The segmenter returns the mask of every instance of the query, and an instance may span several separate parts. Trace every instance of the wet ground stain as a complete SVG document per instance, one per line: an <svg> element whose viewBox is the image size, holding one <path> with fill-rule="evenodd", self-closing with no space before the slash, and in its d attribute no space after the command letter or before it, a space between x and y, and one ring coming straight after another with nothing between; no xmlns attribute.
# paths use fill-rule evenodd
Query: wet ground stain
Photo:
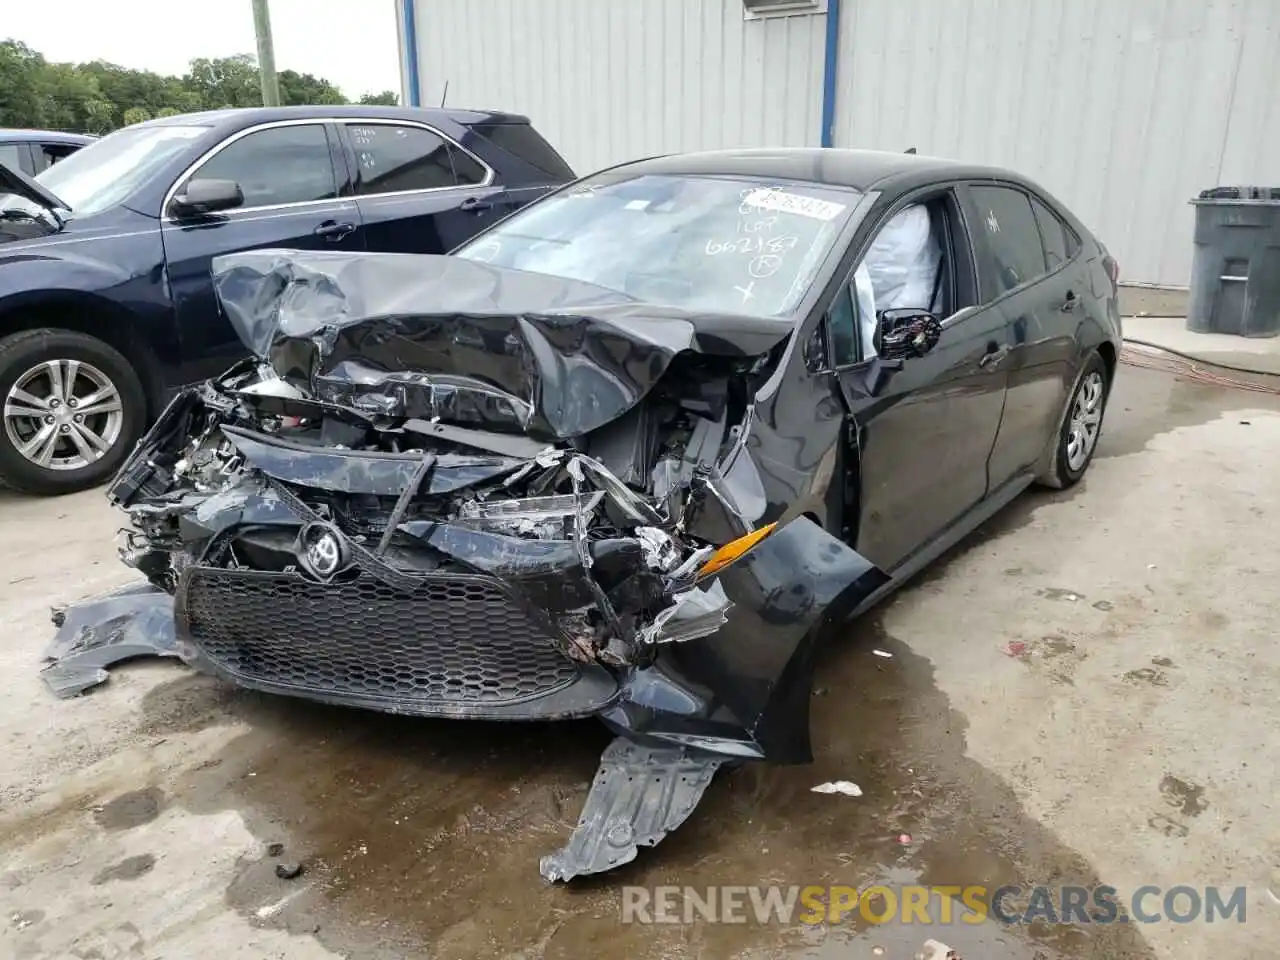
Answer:
<svg viewBox="0 0 1280 960"><path fill-rule="evenodd" d="M965 722L934 684L932 666L870 620L864 619L818 656L819 695L811 701L815 763L792 768L750 764L719 774L687 824L626 868L567 886L549 886L537 874L538 857L565 842L609 734L595 722L515 725L413 720L242 693L194 675L155 690L143 705L151 731L191 729L232 716L251 727L217 758L173 786L171 801L198 813L238 809L263 843L263 857L244 862L226 896L250 920L316 936L331 949L363 957L397 957L427 949L440 956L568 958L602 953L640 957L707 956L912 957L927 936L936 936L968 957L1049 960L1062 957L1141 958L1151 955L1134 927L1002 926L992 921L942 928L868 923L857 913L830 927L747 923L712 925L692 914L687 925L622 925L622 887L738 885L985 885L1081 884L1103 883L1083 859L1023 813L1011 787L965 756ZM283 843L283 857L306 865L300 878L280 881L266 844ZM859 798L811 793L814 784L850 779L864 790Z"/></svg>
<svg viewBox="0 0 1280 960"><path fill-rule="evenodd" d="M1122 365L1106 412L1103 429L1095 456L1100 459L1137 453L1144 449L1155 437L1178 428L1208 423L1231 411L1249 409L1280 410L1280 395L1224 389L1218 386L1172 376L1165 372ZM1234 426L1241 430L1249 430L1250 424L1237 418ZM1280 378L1266 378L1269 386L1280 390Z"/></svg>
<svg viewBox="0 0 1280 960"><path fill-rule="evenodd" d="M1205 791L1203 786L1188 782L1171 775L1165 775L1161 781L1158 789L1168 805L1189 816L1197 816L1209 807L1209 801L1204 797Z"/></svg>
<svg viewBox="0 0 1280 960"><path fill-rule="evenodd" d="M97 886L116 881L126 881L135 880L149 872L155 867L156 859L154 855L150 853L129 857L117 863L98 872L90 881L91 885Z"/></svg>
<svg viewBox="0 0 1280 960"><path fill-rule="evenodd" d="M164 793L157 788L152 787L122 794L110 800L94 811L94 820L102 828L110 831L127 830L152 821L160 814L164 801Z"/></svg>
<svg viewBox="0 0 1280 960"><path fill-rule="evenodd" d="M643 957L912 957L929 935L947 942L970 960L1054 960L1078 957L1140 959L1153 956L1135 925L1005 927L992 922L943 928L869 924L856 913L839 925L720 924L622 925L622 886L796 885L968 885L1103 884L1079 854L1023 812L1011 786L965 756L965 720L937 688L930 663L884 632L872 615L820 654L817 683L826 693L812 700L814 764L787 768L751 764L720 774L685 826L624 869L568 886L549 886L537 875L537 857L562 845L574 822L609 734L595 722L514 725L414 720L255 695L192 675L153 690L143 704L143 730L158 737L236 720L249 728L215 758L182 775L162 801L199 813L238 810L263 845L261 857L245 859L227 891L228 902L252 922L315 935L332 950L371 959L411 955L554 958L604 954ZM1171 428L1211 421L1230 408L1280 408L1277 398L1233 393L1126 367L1097 457L1134 453ZM948 559L1029 524L1044 503L1066 501L1087 492L1088 479L1072 490L1024 495L917 580L941 578ZM1153 829L1186 836L1186 806L1207 803L1193 785L1169 776L1159 786L1170 812L1150 818ZM1047 636L1037 652L1046 663L1071 659L1070 639ZM862 797L813 794L812 785L848 779L862 787ZM304 872L289 881L275 875L279 863L300 863ZM119 797L111 814L108 823L130 823ZM1010 568L1009 577L1040 575L1034 568Z"/></svg>

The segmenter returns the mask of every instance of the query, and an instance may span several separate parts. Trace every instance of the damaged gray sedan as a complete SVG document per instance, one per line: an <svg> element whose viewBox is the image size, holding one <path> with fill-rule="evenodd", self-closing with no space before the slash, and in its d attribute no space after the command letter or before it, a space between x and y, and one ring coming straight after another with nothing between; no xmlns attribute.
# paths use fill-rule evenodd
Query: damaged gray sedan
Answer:
<svg viewBox="0 0 1280 960"><path fill-rule="evenodd" d="M799 150L675 156L614 168L555 192L445 257L266 250L221 257L212 268L221 307L253 355L218 379L180 393L137 447L108 492L130 518L122 555L155 589L103 602L102 618L139 606L153 623L157 594L172 594L174 633L155 628L157 650L245 688L409 715L497 721L597 717L615 732L569 844L542 860L543 876L562 880L624 864L686 819L721 764L753 760L808 762L812 648L827 630L875 602L1036 479L1059 486L1078 480L1093 453L1119 341L1110 257L1080 224L1025 182L1000 174L1023 204L1043 203L1076 246L1056 275L1073 290L1074 314L1011 303L985 272L994 240L968 232L988 222L969 187L993 174L915 156ZM900 271L869 248L902 209L926 211L921 246ZM80 614L90 668L110 663L109 642ZM1027 277L1013 288L1035 297L1043 278ZM919 302L894 301L894 289L920 289Z"/></svg>

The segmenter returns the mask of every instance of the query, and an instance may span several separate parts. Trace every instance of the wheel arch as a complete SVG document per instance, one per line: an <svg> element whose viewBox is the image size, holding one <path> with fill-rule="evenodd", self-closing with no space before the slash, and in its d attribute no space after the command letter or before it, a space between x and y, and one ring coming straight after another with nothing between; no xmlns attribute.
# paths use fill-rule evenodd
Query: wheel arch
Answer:
<svg viewBox="0 0 1280 960"><path fill-rule="evenodd" d="M0 338L30 329L49 328L64 329L99 339L121 353L138 374L146 397L148 419L154 418L163 406L164 388L159 373L159 360L138 332L129 311L105 297L81 291L63 290L10 298L0 301Z"/></svg>
<svg viewBox="0 0 1280 960"><path fill-rule="evenodd" d="M1096 348L1106 365L1107 377L1107 385L1108 393L1113 384L1118 363L1118 354L1115 346L1110 340L1103 340Z"/></svg>

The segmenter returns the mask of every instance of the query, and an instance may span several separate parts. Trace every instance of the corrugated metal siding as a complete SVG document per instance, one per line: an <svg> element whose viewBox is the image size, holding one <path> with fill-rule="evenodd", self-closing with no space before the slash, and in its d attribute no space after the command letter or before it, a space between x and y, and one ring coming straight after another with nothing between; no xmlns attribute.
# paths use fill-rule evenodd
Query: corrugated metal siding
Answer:
<svg viewBox="0 0 1280 960"><path fill-rule="evenodd" d="M1280 183L1280 0L846 0L841 25L836 145L899 150L915 145L921 152L1014 168L1039 181L1087 222L1118 256L1125 280L1184 285L1190 274L1192 209L1186 201L1203 188L1224 183Z"/></svg>
<svg viewBox="0 0 1280 960"><path fill-rule="evenodd" d="M742 0L416 0L423 104L439 104L447 80L450 105L505 109L527 114L580 173L633 158L675 151L744 146L818 146L819 137L825 16L809 15L744 22Z"/></svg>

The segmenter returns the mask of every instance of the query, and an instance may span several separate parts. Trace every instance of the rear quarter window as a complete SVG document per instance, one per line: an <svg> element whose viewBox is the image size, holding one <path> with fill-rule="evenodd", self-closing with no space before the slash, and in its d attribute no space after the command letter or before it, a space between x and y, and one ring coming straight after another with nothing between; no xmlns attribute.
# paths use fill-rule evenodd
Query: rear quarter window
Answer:
<svg viewBox="0 0 1280 960"><path fill-rule="evenodd" d="M1039 228L1048 269L1052 270L1069 260L1078 252L1080 244L1073 231L1048 207L1033 196L1031 202L1037 224Z"/></svg>
<svg viewBox="0 0 1280 960"><path fill-rule="evenodd" d="M997 295L1014 289L1044 274L1048 270L1039 228L1028 196L1019 190L1005 187L974 185L970 191L978 217L977 229L985 233L985 245L990 259L983 264L990 290Z"/></svg>
<svg viewBox="0 0 1280 960"><path fill-rule="evenodd" d="M538 169L558 179L567 180L577 179L575 173L547 141L528 123L514 123L502 124L490 123L474 125L473 130L501 149L523 160Z"/></svg>

